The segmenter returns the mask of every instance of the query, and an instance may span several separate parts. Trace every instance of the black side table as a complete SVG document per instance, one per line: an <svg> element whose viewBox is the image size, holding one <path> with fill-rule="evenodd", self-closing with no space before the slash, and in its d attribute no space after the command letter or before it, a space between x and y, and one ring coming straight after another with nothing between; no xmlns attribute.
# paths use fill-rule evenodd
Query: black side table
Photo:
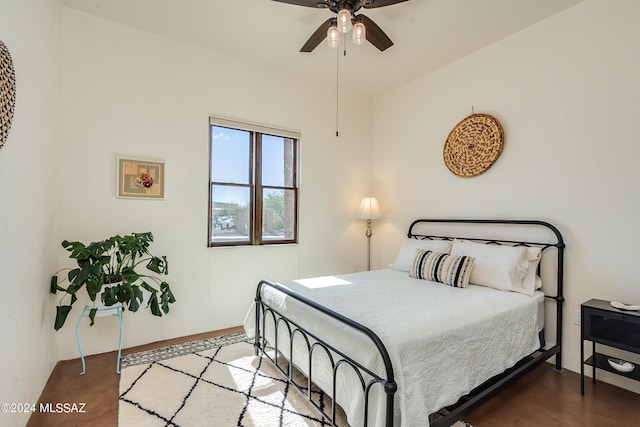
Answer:
<svg viewBox="0 0 640 427"><path fill-rule="evenodd" d="M628 351L633 353L640 354L640 312L620 310L611 306L609 301L591 299L581 305L581 394L584 394L584 364L592 366L592 375L593 383L596 383L596 368L608 371L629 378L640 381L640 366L636 365L632 371L627 373L618 371L611 367L607 361L610 356L596 351L596 343ZM585 361L584 346L584 340L592 341L592 355Z"/></svg>

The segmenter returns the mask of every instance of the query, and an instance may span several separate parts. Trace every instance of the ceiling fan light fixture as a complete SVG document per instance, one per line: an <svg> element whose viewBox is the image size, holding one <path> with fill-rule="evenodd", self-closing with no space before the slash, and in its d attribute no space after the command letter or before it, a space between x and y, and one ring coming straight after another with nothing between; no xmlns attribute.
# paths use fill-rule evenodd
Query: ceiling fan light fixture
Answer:
<svg viewBox="0 0 640 427"><path fill-rule="evenodd" d="M337 48L339 44L340 38L340 33L336 25L332 25L328 28L327 33L327 45L332 48Z"/></svg>
<svg viewBox="0 0 640 427"><path fill-rule="evenodd" d="M382 52L393 46L393 42L383 30L372 20L363 14L356 15L360 9L375 9L405 2L409 0L272 0L278 2L300 6L329 9L334 15L320 24L303 45L299 52L310 53L326 38L328 46L337 47L343 42L341 34L346 34L355 27L352 37L354 44L361 45L368 42ZM346 44L344 52L346 56Z"/></svg>
<svg viewBox="0 0 640 427"><path fill-rule="evenodd" d="M366 29L364 23L357 21L353 26L352 40L355 45L363 45L366 40Z"/></svg>
<svg viewBox="0 0 640 427"><path fill-rule="evenodd" d="M342 33L346 33L350 31L352 27L351 15L351 11L347 9L341 9L337 15L337 24L338 30Z"/></svg>

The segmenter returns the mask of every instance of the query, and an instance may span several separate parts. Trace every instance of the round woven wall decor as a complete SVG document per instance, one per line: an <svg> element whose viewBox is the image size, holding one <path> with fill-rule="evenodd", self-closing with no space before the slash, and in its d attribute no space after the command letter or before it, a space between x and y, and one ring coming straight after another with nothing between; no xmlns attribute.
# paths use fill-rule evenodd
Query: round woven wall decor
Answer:
<svg viewBox="0 0 640 427"><path fill-rule="evenodd" d="M487 114L472 114L458 123L449 134L444 145L443 154L445 163L451 172L461 177L473 177L481 174L491 167L501 153L504 141L504 135L502 127L496 118Z"/></svg>
<svg viewBox="0 0 640 427"><path fill-rule="evenodd" d="M2 148L6 141L10 130L14 113L15 99L15 74L12 60L9 52L5 44L0 40L0 148Z"/></svg>

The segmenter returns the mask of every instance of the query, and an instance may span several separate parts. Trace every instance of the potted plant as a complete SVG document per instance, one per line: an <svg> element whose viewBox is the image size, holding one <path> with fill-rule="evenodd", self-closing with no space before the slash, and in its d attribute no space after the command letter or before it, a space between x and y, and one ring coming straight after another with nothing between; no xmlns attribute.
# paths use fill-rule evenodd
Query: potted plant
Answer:
<svg viewBox="0 0 640 427"><path fill-rule="evenodd" d="M155 276L141 273L136 270L144 264L147 270L160 275L166 275L168 271L168 263L165 256L159 257L149 253L149 246L153 239L152 233L146 232L122 236L118 235L86 245L80 242L63 241L62 246L70 252L69 257L76 260L78 267L61 269L51 277L50 293L64 292L57 309L54 327L56 331L63 326L80 290L84 288L93 304L89 316L93 326L97 310L96 297L107 307L120 304L136 313L144 299L143 289L149 293L146 307L157 317L169 313L169 304L175 303L175 299L168 283ZM58 276L68 270L67 275L59 283ZM69 281L66 288L59 284ZM62 303L69 297L67 305Z"/></svg>

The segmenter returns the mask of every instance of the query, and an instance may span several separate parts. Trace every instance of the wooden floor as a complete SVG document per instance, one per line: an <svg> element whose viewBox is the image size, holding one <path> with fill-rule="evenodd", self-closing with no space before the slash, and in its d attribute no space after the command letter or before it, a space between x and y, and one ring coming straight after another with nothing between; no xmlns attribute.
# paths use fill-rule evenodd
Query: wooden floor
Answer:
<svg viewBox="0 0 640 427"><path fill-rule="evenodd" d="M557 373L551 364L543 363L528 374L514 382L493 398L466 416L464 420L476 427L534 426L599 427L620 427L630 425L640 425L640 395L600 382L593 385L589 378L585 383L585 396L580 396L580 378L578 374L565 370ZM81 404L85 404L83 412L61 413L34 413L28 422L27 427L70 427L77 426L110 427L117 426L118 412L118 376L115 371L116 352L86 357L87 373L80 377L81 363L79 359L59 362L52 373L43 391L39 403L67 403L71 409L80 409ZM241 327L165 341L123 350L123 355L179 343L218 336L239 331Z"/></svg>

